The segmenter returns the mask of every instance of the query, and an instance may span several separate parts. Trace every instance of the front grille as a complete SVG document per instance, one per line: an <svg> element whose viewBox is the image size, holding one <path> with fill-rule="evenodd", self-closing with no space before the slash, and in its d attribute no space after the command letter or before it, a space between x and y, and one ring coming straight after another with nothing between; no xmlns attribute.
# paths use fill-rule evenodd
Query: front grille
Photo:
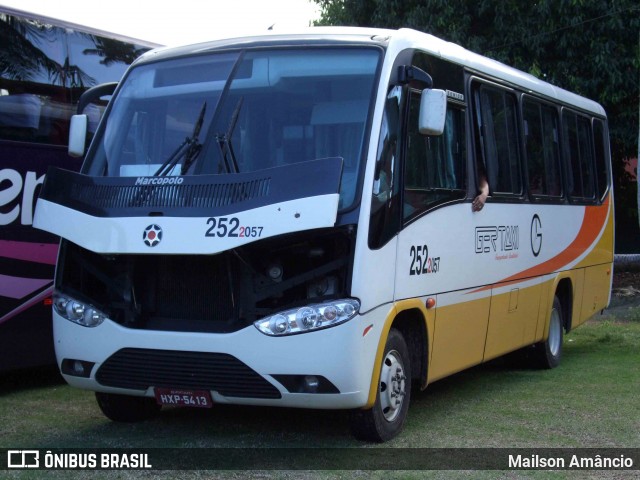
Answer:
<svg viewBox="0 0 640 480"><path fill-rule="evenodd" d="M227 174L208 175L119 177L90 176L57 168L50 168L40 192L41 199L97 217L129 217L152 216L183 217L217 217L297 199L338 193L342 174L342 158L326 158L291 164L258 171Z"/></svg>
<svg viewBox="0 0 640 480"><path fill-rule="evenodd" d="M221 353L215 353L126 348L120 350L106 360L96 373L96 379L102 386L140 390L146 390L149 386L158 387L215 391L224 396L228 397L276 399L281 397L279 390L248 366L233 356Z"/></svg>

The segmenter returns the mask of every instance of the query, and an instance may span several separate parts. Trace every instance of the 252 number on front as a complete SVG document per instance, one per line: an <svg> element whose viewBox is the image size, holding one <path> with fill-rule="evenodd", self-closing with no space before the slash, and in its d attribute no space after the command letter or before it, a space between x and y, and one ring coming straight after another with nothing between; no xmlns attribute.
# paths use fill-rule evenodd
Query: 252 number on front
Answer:
<svg viewBox="0 0 640 480"><path fill-rule="evenodd" d="M243 238L261 238L264 226L240 226L240 220L236 217L217 217L219 218L209 217L206 222L209 226L205 233L205 237L220 237Z"/></svg>

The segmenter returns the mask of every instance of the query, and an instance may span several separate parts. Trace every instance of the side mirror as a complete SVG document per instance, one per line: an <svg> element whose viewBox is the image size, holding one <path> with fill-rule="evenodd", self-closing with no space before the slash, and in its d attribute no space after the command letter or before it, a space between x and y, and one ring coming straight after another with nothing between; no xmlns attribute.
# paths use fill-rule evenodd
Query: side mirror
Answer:
<svg viewBox="0 0 640 480"><path fill-rule="evenodd" d="M446 115L447 96L445 90L429 89L425 89L422 93L419 116L419 130L420 134L437 136L442 134L444 130Z"/></svg>
<svg viewBox="0 0 640 480"><path fill-rule="evenodd" d="M87 138L88 124L88 116L82 112L92 103L100 99L101 97L113 95L118 84L117 82L111 82L109 83L101 84L93 87L85 91L80 97L77 107L77 114L71 117L69 136L68 154L73 157L80 157L84 156Z"/></svg>
<svg viewBox="0 0 640 480"><path fill-rule="evenodd" d="M88 119L87 115L81 114L76 114L71 117L70 128L69 133L68 154L73 157L82 157L85 152L85 146L87 131Z"/></svg>

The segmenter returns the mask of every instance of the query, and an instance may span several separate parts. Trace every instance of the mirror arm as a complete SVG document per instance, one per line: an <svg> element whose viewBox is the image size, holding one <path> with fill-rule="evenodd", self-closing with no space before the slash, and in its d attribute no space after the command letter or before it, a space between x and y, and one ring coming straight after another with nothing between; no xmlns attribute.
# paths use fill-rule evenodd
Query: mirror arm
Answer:
<svg viewBox="0 0 640 480"><path fill-rule="evenodd" d="M80 97L77 107L77 113L82 114L87 105L93 102L103 96L112 95L114 92L118 84L117 82L109 82L92 87L85 91Z"/></svg>
<svg viewBox="0 0 640 480"><path fill-rule="evenodd" d="M398 67L398 82L401 84L413 84L414 87L422 90L432 88L433 84L432 76L415 66L402 65Z"/></svg>

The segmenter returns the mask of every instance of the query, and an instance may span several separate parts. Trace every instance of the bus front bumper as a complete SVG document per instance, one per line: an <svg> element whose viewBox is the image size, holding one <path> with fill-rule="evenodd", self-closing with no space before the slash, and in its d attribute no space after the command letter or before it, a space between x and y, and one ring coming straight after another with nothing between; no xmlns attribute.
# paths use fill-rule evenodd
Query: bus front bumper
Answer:
<svg viewBox="0 0 640 480"><path fill-rule="evenodd" d="M252 325L232 333L220 334L129 329L109 320L94 328L77 325L53 313L54 339L58 364L66 381L74 387L110 393L154 397L156 388L171 389L208 390L215 403L330 409L358 408L367 405L378 344L388 309L380 308L363 315L358 315L346 323L321 330L288 336L274 337L263 334Z"/></svg>

